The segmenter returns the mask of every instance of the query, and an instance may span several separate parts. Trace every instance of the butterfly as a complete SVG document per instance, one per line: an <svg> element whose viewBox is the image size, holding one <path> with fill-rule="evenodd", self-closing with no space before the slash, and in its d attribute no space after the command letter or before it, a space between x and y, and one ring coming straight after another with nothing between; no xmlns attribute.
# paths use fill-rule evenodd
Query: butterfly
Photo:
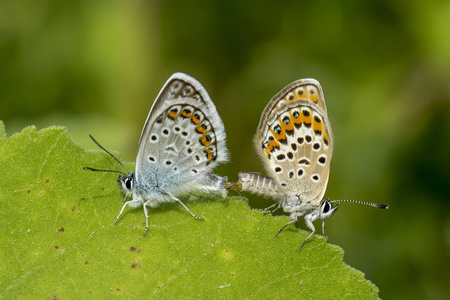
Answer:
<svg viewBox="0 0 450 300"><path fill-rule="evenodd" d="M297 222L300 217L304 217L307 227L312 231L309 235L300 245L299 251L315 232L314 221L318 219L322 219L322 230L324 237L324 220L334 214L339 204L333 206L332 202L351 202L369 205L379 208L388 209L387 205L378 204L352 200L329 200L324 197L328 183L333 147L333 136L322 89L318 81L314 79L302 79L291 83L272 98L263 111L254 141L256 151L261 158L270 177L263 176L255 173L239 173L239 182L229 189L238 189L273 198L277 200L275 204L267 208L271 214L281 206L285 212L290 214L291 221L278 231L276 237L286 227ZM276 207L273 211L269 210Z"/></svg>
<svg viewBox="0 0 450 300"><path fill-rule="evenodd" d="M224 125L212 101L203 86L195 79L183 73L175 73L167 81L159 93L151 108L141 134L137 152L135 172L129 172L122 163L102 146L91 136L92 140L102 149L117 161L127 171L104 170L85 167L86 170L118 173L118 185L125 195L125 200L131 196L131 200L125 202L116 220L116 223L127 206L135 208L143 206L146 219L145 235L148 229L148 207L154 208L165 202L178 202L196 219L203 220L188 209L178 197L191 194L216 193L226 198L227 192L226 186L227 178L210 173L217 165L228 161L229 154L226 145L226 135Z"/></svg>

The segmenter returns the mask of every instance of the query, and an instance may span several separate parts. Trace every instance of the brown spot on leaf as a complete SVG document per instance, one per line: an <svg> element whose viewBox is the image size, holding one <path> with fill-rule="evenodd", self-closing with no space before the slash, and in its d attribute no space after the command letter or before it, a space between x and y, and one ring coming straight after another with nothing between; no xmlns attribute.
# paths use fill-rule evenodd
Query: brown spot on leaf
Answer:
<svg viewBox="0 0 450 300"><path fill-rule="evenodd" d="M66 228L62 227L58 229L59 232L63 232L66 230L64 229Z"/></svg>

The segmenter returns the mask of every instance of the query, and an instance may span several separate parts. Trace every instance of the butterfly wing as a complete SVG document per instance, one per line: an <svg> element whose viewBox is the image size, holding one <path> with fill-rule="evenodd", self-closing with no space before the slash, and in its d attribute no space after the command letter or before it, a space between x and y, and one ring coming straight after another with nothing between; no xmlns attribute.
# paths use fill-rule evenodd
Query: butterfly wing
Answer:
<svg viewBox="0 0 450 300"><path fill-rule="evenodd" d="M161 90L152 106L141 134L136 161L136 182L141 183L149 183L165 193L176 193L189 191L191 187L196 186L196 181L201 180L217 165L222 162L227 162L228 154L225 141L226 135L223 123L216 110L215 106L206 91L198 81L184 73L175 73L170 77Z"/></svg>
<svg viewBox="0 0 450 300"><path fill-rule="evenodd" d="M327 186L333 145L332 133L326 110L324 96L319 82L313 79L301 79L290 84L273 97L264 110L258 128L257 134L254 140L257 152L261 156L267 170L278 184L280 190L289 196L294 196L312 203L317 206L322 199Z"/></svg>

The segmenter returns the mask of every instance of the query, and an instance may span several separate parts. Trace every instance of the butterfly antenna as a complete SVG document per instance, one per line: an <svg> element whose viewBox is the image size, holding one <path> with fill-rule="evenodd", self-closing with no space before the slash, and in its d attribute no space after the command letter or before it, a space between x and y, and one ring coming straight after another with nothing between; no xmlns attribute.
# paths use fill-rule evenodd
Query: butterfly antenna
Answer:
<svg viewBox="0 0 450 300"><path fill-rule="evenodd" d="M105 172L117 173L121 174L125 176L129 175L125 173L120 171L112 170L98 169L87 167L83 167L83 169L92 171Z"/></svg>
<svg viewBox="0 0 450 300"><path fill-rule="evenodd" d="M387 205L375 203L360 201L345 199L341 199L343 200L333 200L329 201L330 203L335 202L350 202L355 203L362 204L370 206L377 208L384 209L389 209L389 206Z"/></svg>
<svg viewBox="0 0 450 300"><path fill-rule="evenodd" d="M97 146L103 150L108 154L122 166L128 173L129 174L131 173L118 159L101 145L94 139L92 135L89 135L89 136L94 142ZM93 171L112 172L128 175L124 173L119 171L109 170L105 170L95 169L87 167L84 167L84 169Z"/></svg>

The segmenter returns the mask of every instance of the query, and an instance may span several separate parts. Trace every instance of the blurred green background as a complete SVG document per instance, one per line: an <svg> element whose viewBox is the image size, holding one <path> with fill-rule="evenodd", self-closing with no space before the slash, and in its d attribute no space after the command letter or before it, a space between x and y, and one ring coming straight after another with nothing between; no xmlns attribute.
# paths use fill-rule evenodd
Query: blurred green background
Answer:
<svg viewBox="0 0 450 300"><path fill-rule="evenodd" d="M217 168L217 173L236 181L238 171L263 171L262 165L254 153L252 141L262 110L273 95L295 79L314 77L322 83L335 138L335 148L327 196L333 199L350 199L390 204L390 210L383 211L364 206L344 203L334 217L327 220L328 241L344 248L346 262L364 272L381 289L380 296L386 299L442 299L450 297L450 213L448 181L450 177L450 1L262 1L252 2L232 0L224 1L12 1L0 0L0 117L4 122L9 136L32 124L41 129L51 125L67 126L76 141L91 149L97 149L87 136L92 133L106 148L119 151L122 159L133 162L140 133L149 109L160 88L173 72L182 71L198 79L209 92L227 129L231 163ZM247 195L253 207L265 207L273 202Z"/></svg>

